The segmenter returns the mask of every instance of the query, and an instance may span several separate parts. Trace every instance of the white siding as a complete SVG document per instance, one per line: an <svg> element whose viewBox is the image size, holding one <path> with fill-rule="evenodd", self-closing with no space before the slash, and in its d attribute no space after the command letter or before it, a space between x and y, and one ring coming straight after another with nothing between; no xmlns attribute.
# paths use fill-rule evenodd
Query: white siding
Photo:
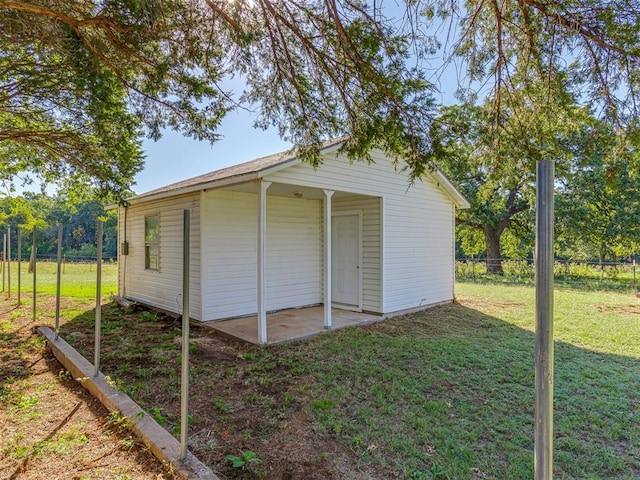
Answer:
<svg viewBox="0 0 640 480"><path fill-rule="evenodd" d="M226 190L214 190L203 194L203 304L204 318L208 320L253 314L257 311L257 195ZM321 204L319 200L308 200L267 195L266 296L267 311L321 303L322 260L321 239Z"/></svg>
<svg viewBox="0 0 640 480"><path fill-rule="evenodd" d="M363 262L362 269L362 283L363 287L362 298L364 311L382 313L380 299L381 291L380 287L381 271L381 255L380 204L380 198L355 195L353 196L335 198L332 205L334 213L357 210L362 212L362 258Z"/></svg>
<svg viewBox="0 0 640 480"><path fill-rule="evenodd" d="M417 181L410 187L406 173L396 172L392 163L381 152L373 151L374 163L369 165L357 162L350 165L345 157L329 156L317 171L306 164L299 164L267 176L264 180L304 186L333 189L340 191L381 196L383 207L383 248L382 282L383 300L381 310L386 313L427 305L452 299L454 266L452 252L453 234L451 224L451 217L454 207L453 203L436 184L429 180Z"/></svg>
<svg viewBox="0 0 640 480"><path fill-rule="evenodd" d="M128 207L126 214L124 208L120 206L119 241L125 241L124 231L126 227L126 239L129 244L129 255L119 257L120 264L119 273L119 287L120 293L147 304L180 314L182 306L183 218L183 209L190 209L191 228L190 253L190 314L192 318L201 319L200 270L200 209L199 194L192 194ZM145 216L159 215L159 269L156 271L145 269L145 249L144 234Z"/></svg>

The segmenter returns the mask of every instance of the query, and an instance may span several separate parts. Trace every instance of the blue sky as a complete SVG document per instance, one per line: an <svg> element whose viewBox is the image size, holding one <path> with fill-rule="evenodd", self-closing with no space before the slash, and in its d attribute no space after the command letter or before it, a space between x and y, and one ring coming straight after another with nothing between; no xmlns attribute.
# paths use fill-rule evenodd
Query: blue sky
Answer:
<svg viewBox="0 0 640 480"><path fill-rule="evenodd" d="M208 142L199 142L172 131L166 131L159 141L146 140L143 145L146 157L144 170L135 177L136 184L133 188L134 192L141 193L178 181L232 165L289 149L292 145L281 140L275 129L263 130L253 128L254 114L245 110L241 110L230 113L224 120L219 133L223 137L212 145ZM456 75L450 69L440 77L440 92L435 99L444 104L454 104L453 94L458 85Z"/></svg>
<svg viewBox="0 0 640 480"><path fill-rule="evenodd" d="M144 170L136 176L133 190L137 193L142 193L167 184L263 156L289 149L292 145L281 140L274 128L266 131L253 128L254 115L244 110L232 112L225 118L219 132L222 138L213 144L205 141L197 141L167 130L159 141L145 140L144 147L146 157Z"/></svg>

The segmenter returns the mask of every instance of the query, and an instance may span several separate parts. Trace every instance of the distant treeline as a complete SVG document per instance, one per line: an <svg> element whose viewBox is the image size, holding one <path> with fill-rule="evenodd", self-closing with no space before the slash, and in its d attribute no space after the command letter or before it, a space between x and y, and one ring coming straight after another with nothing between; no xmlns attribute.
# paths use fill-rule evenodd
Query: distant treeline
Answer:
<svg viewBox="0 0 640 480"><path fill-rule="evenodd" d="M22 258L28 258L31 252L33 227L37 227L37 251L38 257L57 255L58 224L63 226L62 242L62 251L68 260L79 258L95 258L97 250L97 221L103 219L103 259L117 258L117 215L115 211L105 212L104 203L95 197L87 196L81 199L72 200L64 196L50 196L43 194L26 193L20 196L0 198L0 234L4 235L10 229L12 259L16 257L17 247L17 228L21 233L21 250Z"/></svg>

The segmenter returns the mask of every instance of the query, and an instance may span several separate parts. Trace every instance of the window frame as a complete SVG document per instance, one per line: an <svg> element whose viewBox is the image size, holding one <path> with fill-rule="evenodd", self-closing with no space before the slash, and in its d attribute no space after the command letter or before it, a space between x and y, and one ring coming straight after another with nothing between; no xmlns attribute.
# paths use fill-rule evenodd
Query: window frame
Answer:
<svg viewBox="0 0 640 480"><path fill-rule="evenodd" d="M160 271L160 216L158 212L154 214L146 215L144 217L144 260L145 270L152 271ZM155 218L155 238L152 237L148 229L148 220ZM155 250L155 255L151 254L152 250ZM152 259L155 258L155 264L154 266Z"/></svg>

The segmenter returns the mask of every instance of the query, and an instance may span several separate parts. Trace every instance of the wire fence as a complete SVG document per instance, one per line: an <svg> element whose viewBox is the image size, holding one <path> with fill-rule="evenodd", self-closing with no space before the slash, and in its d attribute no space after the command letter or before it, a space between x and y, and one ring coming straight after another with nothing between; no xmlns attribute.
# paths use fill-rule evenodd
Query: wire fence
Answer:
<svg viewBox="0 0 640 480"><path fill-rule="evenodd" d="M577 288L637 291L637 276L640 272L635 261L625 262L593 262L557 259L554 263L554 280L557 285ZM492 262L472 257L457 259L455 267L457 280L481 283L498 283L533 284L535 280L535 266L533 260L527 259L497 259Z"/></svg>

